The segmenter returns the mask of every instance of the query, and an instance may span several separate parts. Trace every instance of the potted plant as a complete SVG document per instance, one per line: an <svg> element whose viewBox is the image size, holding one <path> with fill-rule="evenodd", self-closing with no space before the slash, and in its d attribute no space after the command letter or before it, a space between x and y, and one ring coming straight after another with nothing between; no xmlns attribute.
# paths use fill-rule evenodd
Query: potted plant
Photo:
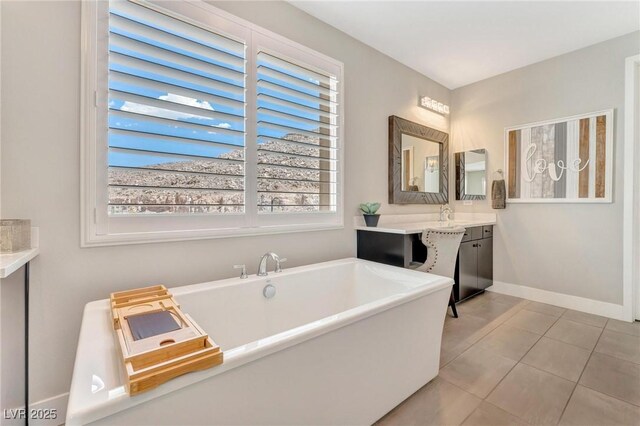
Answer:
<svg viewBox="0 0 640 426"><path fill-rule="evenodd" d="M376 227L378 223L380 215L376 213L380 207L380 203L375 202L371 203L370 202L360 204L359 208L363 212L363 216L367 227Z"/></svg>

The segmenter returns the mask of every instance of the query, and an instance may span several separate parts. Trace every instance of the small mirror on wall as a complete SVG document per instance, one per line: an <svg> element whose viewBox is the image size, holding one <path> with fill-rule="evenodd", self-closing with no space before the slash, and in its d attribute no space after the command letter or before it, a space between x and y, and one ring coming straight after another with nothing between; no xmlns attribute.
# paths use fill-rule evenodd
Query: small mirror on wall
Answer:
<svg viewBox="0 0 640 426"><path fill-rule="evenodd" d="M486 197L487 186L486 167L487 156L485 148L455 153L456 181L456 200L484 200Z"/></svg>

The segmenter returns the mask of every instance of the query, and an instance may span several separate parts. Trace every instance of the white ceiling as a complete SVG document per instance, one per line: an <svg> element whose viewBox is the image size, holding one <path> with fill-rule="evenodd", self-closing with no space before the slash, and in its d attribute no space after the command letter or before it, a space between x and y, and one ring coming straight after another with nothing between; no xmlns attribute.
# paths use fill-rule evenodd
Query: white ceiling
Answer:
<svg viewBox="0 0 640 426"><path fill-rule="evenodd" d="M464 1L289 1L295 6L451 89L459 87L568 52L635 31L640 29L640 0L632 1L548 2L518 1L502 2Z"/></svg>

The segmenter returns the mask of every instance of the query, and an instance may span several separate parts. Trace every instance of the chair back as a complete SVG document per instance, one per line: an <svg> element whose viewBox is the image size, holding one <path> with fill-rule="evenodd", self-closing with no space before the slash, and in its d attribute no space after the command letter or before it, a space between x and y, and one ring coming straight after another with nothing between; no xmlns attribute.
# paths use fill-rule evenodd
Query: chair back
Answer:
<svg viewBox="0 0 640 426"><path fill-rule="evenodd" d="M417 270L442 276L453 278L458 251L463 236L466 229L462 227L447 228L449 229L429 228L423 230L421 240L427 248L427 258L424 264L416 269Z"/></svg>

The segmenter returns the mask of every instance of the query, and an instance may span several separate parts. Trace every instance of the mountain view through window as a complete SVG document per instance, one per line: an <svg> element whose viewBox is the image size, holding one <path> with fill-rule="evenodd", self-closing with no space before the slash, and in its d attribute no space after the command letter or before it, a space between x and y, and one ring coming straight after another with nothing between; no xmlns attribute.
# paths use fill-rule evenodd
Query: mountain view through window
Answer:
<svg viewBox="0 0 640 426"><path fill-rule="evenodd" d="M138 4L125 1L110 1L109 20L108 206L110 215L133 214L203 213L210 214L241 214L247 210L247 178L255 179L255 206L250 207L260 213L287 213L336 211L337 137L337 82L333 77L268 51L259 51L255 59L256 93L247 93L247 48L245 43ZM256 109L255 140L247 141L247 119L248 96L252 97L251 105ZM247 147L256 150L254 158L247 158Z"/></svg>

